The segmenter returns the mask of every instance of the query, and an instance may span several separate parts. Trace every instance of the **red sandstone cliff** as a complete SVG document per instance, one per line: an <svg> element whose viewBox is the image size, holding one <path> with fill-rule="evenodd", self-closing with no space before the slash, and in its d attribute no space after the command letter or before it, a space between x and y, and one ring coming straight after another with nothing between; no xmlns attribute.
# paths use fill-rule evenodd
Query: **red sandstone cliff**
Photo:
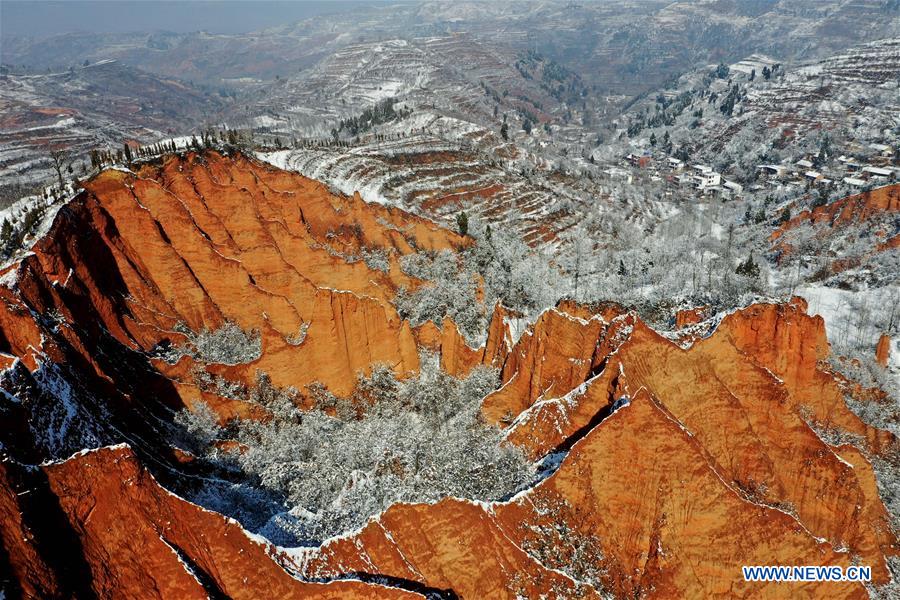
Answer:
<svg viewBox="0 0 900 600"><path fill-rule="evenodd" d="M573 315L565 305L545 313L523 336L504 361L504 387L484 400L485 416L508 426L510 439L536 457L554 449L565 454L559 469L543 482L509 502L482 504L448 501L436 505L395 506L354 537L326 544L306 566L308 574L333 576L366 564L390 574L452 588L465 597L478 597L486 589L491 597L531 596L536 588L557 590L562 597L594 593L580 581L555 581L558 565L541 547L558 542L559 524L565 522L564 538L593 540L602 587L620 597L766 597L865 598L868 594L860 584L750 584L735 575L744 564L848 564L852 557L872 567L876 583L890 580L884 557L898 555L900 549L865 456L897 452L894 436L862 424L842 403L839 381L819 369L817 361L829 352L820 318L807 316L800 300L790 306L759 304L729 315L712 335L684 350L628 314ZM830 427L860 436L861 446L830 446L815 431ZM529 561L520 554L522 548L533 548Z"/></svg>
<svg viewBox="0 0 900 600"><path fill-rule="evenodd" d="M237 523L187 502L160 487L126 445L85 452L62 462L43 465L38 473L22 474L22 466L0 462L0 516L4 543L21 592L27 597L199 598L220 597L241 598L414 598L422 595L356 581L312 583L298 581L271 559L269 545L249 536ZM38 535L53 536L41 540Z"/></svg>
<svg viewBox="0 0 900 600"><path fill-rule="evenodd" d="M811 233L816 237L832 236L851 225L865 224L872 228L872 242L854 255L848 255L844 252L830 259L827 265L828 274L835 274L859 266L865 258L898 247L900 239L895 226L874 226L870 223L875 219L900 212L900 184L892 184L855 195L849 196L828 204L809 210L805 210L775 229L770 236L772 250L776 252L779 260L791 254L794 250L790 236L791 232L805 225L817 228Z"/></svg>
<svg viewBox="0 0 900 600"><path fill-rule="evenodd" d="M891 338L886 334L882 334L879 338L876 348L875 353L876 362L884 367L888 367L891 351Z"/></svg>
<svg viewBox="0 0 900 600"><path fill-rule="evenodd" d="M411 328L389 302L398 287L421 285L400 271L397 257L414 250L460 249L469 241L408 214L332 194L316 182L242 158L209 153L176 157L131 173L109 170L86 184L84 193L60 211L50 232L16 268L16 284L0 288L0 385L9 398L1 440L8 454L0 464L0 525L4 554L18 590L31 597L416 597L428 594L469 598L594 597L602 588L619 597L754 597L864 598L867 591L859 583L755 584L742 582L740 567L746 564L870 564L876 584L889 581L886 558L900 553L896 535L877 490L870 459L891 459L899 449L896 438L861 421L843 402L844 383L821 366L829 351L821 318L807 316L804 302L754 305L727 315L709 336L678 346L617 304L586 306L564 301L518 333L518 316L495 306L484 346L471 349L451 321ZM532 459L555 458L542 480L509 500L487 504L449 498L435 504L396 505L358 531L297 555L260 544L233 521L184 501L166 490L167 479L203 475L170 448L158 423L201 397L225 417L259 410L206 389L197 380L197 369L248 384L263 370L276 385L299 387L319 380L339 395L351 391L357 372L385 362L401 375L417 368L420 347L440 351L443 370L461 376L480 363L500 369L502 386L483 399L482 414ZM213 329L228 321L261 334L261 357L245 365L207 365L186 357L173 366L147 354L162 343L183 341L174 325ZM51 364L73 378L61 421L40 417L49 403L46 381ZM43 464L48 452L62 453L68 438L90 447L92 430L130 443ZM381 249L389 261L386 273L355 259L365 249ZM844 434L838 446L822 438L827 431ZM47 425L47 441L34 432Z"/></svg>
<svg viewBox="0 0 900 600"><path fill-rule="evenodd" d="M804 211L780 226L771 236L773 240L782 236L785 232L798 226L803 223L825 224L832 228L853 222L861 222L879 213L900 211L900 183L881 187L859 194L850 196L828 204Z"/></svg>

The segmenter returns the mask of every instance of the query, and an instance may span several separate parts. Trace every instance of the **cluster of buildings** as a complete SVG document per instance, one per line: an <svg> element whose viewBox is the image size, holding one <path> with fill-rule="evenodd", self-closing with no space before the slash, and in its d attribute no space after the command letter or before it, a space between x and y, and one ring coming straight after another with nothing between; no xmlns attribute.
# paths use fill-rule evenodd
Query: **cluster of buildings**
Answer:
<svg viewBox="0 0 900 600"><path fill-rule="evenodd" d="M644 169L654 167L654 174L650 179L664 180L671 184L696 190L701 195L717 196L728 199L742 195L744 189L743 185L727 178L710 166L701 164L688 165L683 161L674 157L667 157L663 160L657 159L648 154L640 155L630 154L625 157L626 162L633 167ZM611 169L606 172L614 176L618 174Z"/></svg>
<svg viewBox="0 0 900 600"><path fill-rule="evenodd" d="M863 188L883 185L900 179L900 165L896 159L894 148L886 144L874 143L864 147L853 143L844 150L848 153L821 163L812 156L805 156L793 161L786 161L776 164L761 164L756 166L757 176L753 182L731 180L710 166L702 164L688 164L677 158L669 156L659 157L647 152L640 154L628 154L621 165L613 165L603 171L611 177L626 179L631 183L637 170L648 172L652 181L664 181L680 188L691 188L697 195L719 197L725 199L739 198L744 192L745 186L750 186L751 191L759 191L771 186L828 186L832 184L843 184L853 187Z"/></svg>
<svg viewBox="0 0 900 600"><path fill-rule="evenodd" d="M895 150L887 144L872 143L863 151L855 147L850 154L842 154L837 159L817 168L810 157L804 157L792 163L768 164L758 165L756 169L770 181L775 181L780 184L828 186L837 182L860 188L883 185L900 178L900 168L895 159Z"/></svg>

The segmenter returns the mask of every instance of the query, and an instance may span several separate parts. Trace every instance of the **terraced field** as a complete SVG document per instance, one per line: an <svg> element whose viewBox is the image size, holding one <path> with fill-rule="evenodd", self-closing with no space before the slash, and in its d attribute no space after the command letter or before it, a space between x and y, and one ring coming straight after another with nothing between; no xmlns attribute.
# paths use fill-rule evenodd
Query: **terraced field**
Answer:
<svg viewBox="0 0 900 600"><path fill-rule="evenodd" d="M451 144L426 134L419 134L393 142L364 144L349 148L322 146L262 153L261 158L281 167L324 181L347 195L359 192L364 199L402 207L452 226L460 210L482 214L491 222L511 222L529 242L553 242L560 232L572 226L577 221L575 207L580 212L591 211L588 186L572 177L558 176L555 181L545 173L535 172L526 176L508 166L522 161L485 160L482 151L473 146L466 148L459 144Z"/></svg>
<svg viewBox="0 0 900 600"><path fill-rule="evenodd" d="M89 150L100 147L121 148L124 141L150 142L193 126L216 113L225 105L223 99L205 94L180 81L160 78L114 61L76 67L64 71L39 74L3 74L0 89L0 182L14 178L20 183L44 181L53 174L49 155L52 150L64 150L71 160L78 159L76 173Z"/></svg>
<svg viewBox="0 0 900 600"><path fill-rule="evenodd" d="M526 68L516 69L517 53L508 47L481 42L468 35L461 35L391 40L351 45L332 54L310 70L277 82L257 95L254 100L229 113L226 118L232 126L261 128L280 135L327 136L338 120L357 115L380 101L391 98L416 111L433 110L447 116L499 129L504 114L520 123L524 114L538 122L557 121L566 109Z"/></svg>

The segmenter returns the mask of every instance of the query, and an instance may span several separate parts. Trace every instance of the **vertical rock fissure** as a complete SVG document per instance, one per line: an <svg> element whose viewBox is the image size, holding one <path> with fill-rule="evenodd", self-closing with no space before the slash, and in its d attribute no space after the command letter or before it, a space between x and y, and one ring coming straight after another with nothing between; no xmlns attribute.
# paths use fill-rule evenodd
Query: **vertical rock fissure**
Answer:
<svg viewBox="0 0 900 600"><path fill-rule="evenodd" d="M74 529L57 496L51 488L46 474L43 470L7 460L5 464L12 488L18 497L28 499L18 504L23 525L32 534L31 541L37 552L55 574L59 588L59 597L91 600L97 598L93 585L92 569L87 559L79 532Z"/></svg>

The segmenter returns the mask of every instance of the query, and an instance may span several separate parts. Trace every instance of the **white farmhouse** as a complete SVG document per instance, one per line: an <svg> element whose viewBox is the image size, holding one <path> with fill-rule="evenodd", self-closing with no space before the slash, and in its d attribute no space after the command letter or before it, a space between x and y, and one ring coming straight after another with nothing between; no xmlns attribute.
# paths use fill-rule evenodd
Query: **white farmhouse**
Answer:
<svg viewBox="0 0 900 600"><path fill-rule="evenodd" d="M884 168L871 166L867 166L863 168L863 172L869 174L869 178L873 180L880 181L886 181L892 176L893 172L891 169Z"/></svg>
<svg viewBox="0 0 900 600"><path fill-rule="evenodd" d="M695 167L699 172L694 177L695 184L698 189L703 190L710 187L719 186L722 179L720 174L707 167L708 170L698 170L701 165Z"/></svg>
<svg viewBox="0 0 900 600"><path fill-rule="evenodd" d="M727 180L723 183L723 187L727 189L734 195L741 194L744 189L742 185L732 181Z"/></svg>

